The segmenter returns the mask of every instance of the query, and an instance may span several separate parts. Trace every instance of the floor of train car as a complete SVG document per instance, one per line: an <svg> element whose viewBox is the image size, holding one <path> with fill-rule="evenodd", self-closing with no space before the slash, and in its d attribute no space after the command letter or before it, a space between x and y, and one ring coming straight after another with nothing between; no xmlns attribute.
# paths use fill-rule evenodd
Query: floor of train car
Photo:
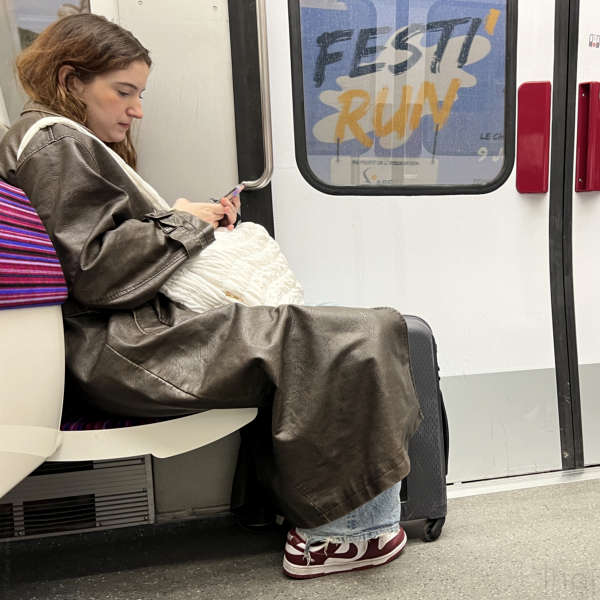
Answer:
<svg viewBox="0 0 600 600"><path fill-rule="evenodd" d="M600 597L600 529L597 524L600 511L600 479L595 479L450 499L447 522L441 538L432 544L411 538L402 556L388 565L364 571L303 581L288 580L281 572L282 532L254 534L243 531L224 518L72 536L2 545L0 549L0 597L4 600L206 600L221 599L266 600L321 599L326 598L395 600L404 598L445 600L464 599L595 599Z"/></svg>

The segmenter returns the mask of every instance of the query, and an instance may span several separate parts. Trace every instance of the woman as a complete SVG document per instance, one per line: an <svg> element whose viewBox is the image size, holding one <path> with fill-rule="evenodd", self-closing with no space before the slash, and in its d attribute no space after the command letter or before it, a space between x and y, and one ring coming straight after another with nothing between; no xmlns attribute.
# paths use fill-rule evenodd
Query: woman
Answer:
<svg viewBox="0 0 600 600"><path fill-rule="evenodd" d="M0 177L25 191L42 219L58 253L69 288L69 297L63 308L69 393L105 411L143 417L183 415L211 408L260 407L261 416L253 425L254 436L247 447L261 483L296 528L288 534L283 570L292 577L303 578L383 564L398 556L407 539L400 525L398 482L408 474L407 442L419 423L420 413L410 373L405 319L392 309L284 306L251 308L237 304L195 314L158 293L159 288L186 259L213 242L215 226L234 224L239 201L225 198L218 204L177 200L172 210L156 211L113 159L108 146L135 168L135 152L129 136L132 122L143 117L141 99L151 64L148 52L131 33L97 15L76 15L62 19L45 30L17 60L18 75L31 101L0 144ZM19 145L34 123L49 115L61 115L86 126L94 138L62 122L40 129L18 156Z"/></svg>

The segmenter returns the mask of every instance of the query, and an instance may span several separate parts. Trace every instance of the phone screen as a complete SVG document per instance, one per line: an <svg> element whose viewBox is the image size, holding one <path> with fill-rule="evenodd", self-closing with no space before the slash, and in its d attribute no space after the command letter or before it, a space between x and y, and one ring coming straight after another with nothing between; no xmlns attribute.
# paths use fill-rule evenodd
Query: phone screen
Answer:
<svg viewBox="0 0 600 600"><path fill-rule="evenodd" d="M235 187L225 194L224 197L234 197L239 195L242 190L243 190L244 186L240 184Z"/></svg>

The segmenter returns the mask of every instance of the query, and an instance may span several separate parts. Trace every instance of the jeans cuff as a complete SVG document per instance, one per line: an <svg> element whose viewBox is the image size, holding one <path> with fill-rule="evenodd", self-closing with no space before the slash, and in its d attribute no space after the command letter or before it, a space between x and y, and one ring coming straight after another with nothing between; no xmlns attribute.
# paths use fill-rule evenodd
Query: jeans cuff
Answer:
<svg viewBox="0 0 600 600"><path fill-rule="evenodd" d="M309 531L299 528L295 529L306 541L306 547L316 543L330 542L334 543L357 542L367 541L385 534L396 534L400 529L400 523L375 528L365 530L356 533L343 535L336 535L335 532L328 532L326 525L320 528L316 528Z"/></svg>

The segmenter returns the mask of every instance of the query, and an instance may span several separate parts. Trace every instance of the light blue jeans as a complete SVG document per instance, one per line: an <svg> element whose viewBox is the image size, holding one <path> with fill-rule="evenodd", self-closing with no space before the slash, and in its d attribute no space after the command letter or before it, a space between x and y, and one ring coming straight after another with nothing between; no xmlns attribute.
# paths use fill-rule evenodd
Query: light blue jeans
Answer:
<svg viewBox="0 0 600 600"><path fill-rule="evenodd" d="M379 536L386 533L398 533L401 513L400 495L401 481L395 485L353 511L333 521L316 528L306 529L297 528L298 532L307 540L307 548L310 544L320 541L329 541L337 543L342 543L350 541L365 541Z"/></svg>

